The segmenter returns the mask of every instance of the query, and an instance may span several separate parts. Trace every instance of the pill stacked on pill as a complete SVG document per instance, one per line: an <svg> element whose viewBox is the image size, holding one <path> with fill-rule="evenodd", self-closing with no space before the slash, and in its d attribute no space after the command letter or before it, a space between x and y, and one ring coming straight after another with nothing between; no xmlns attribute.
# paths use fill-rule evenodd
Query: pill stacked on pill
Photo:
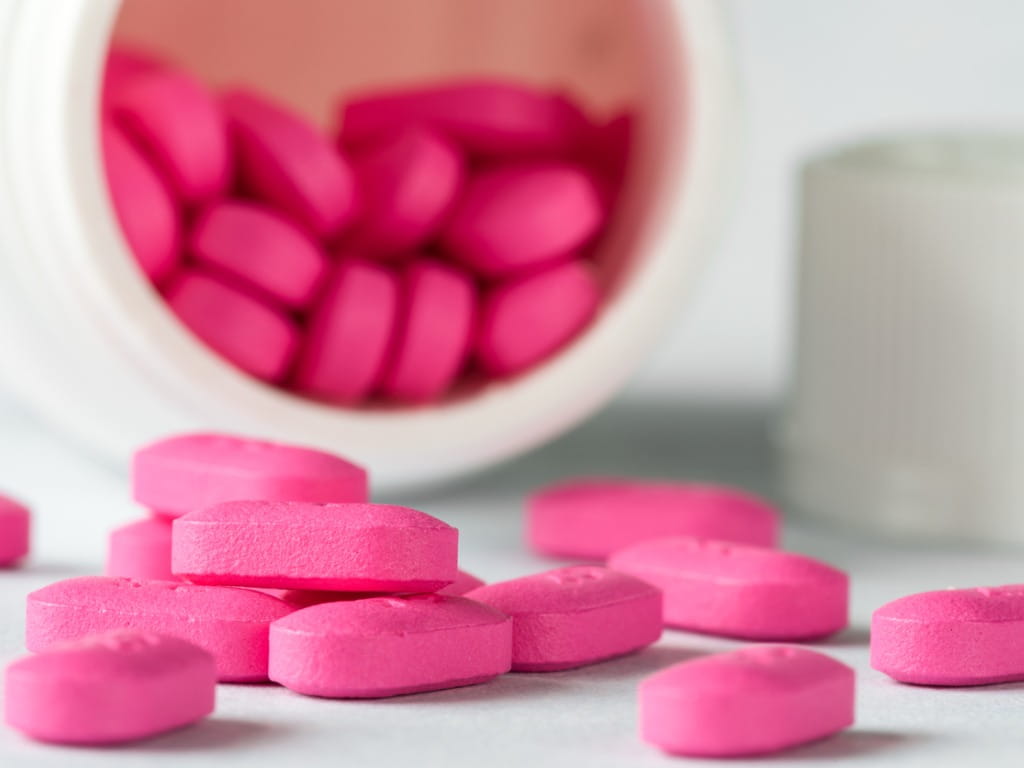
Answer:
<svg viewBox="0 0 1024 768"><path fill-rule="evenodd" d="M605 122L593 120L566 94L502 80L460 81L358 94L340 101L333 130L325 133L283 103L249 88L218 93L164 60L117 48L109 53L103 87L101 133L111 199L129 248L179 319L211 349L249 375L310 397L352 407L373 398L414 405L526 371L567 346L596 317L603 291L599 266L592 257L605 229L628 162L632 118L626 113Z"/></svg>

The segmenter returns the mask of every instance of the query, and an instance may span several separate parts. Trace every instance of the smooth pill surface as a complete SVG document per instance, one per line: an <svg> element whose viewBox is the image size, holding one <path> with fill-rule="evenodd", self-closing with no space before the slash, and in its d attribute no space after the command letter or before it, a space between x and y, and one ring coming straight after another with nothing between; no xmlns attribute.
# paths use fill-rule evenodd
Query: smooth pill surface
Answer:
<svg viewBox="0 0 1024 768"><path fill-rule="evenodd" d="M854 670L819 652L795 647L763 645L702 657L675 665L642 680L639 690L641 738L671 754L714 757L734 757L767 754L829 736L850 726L854 719Z"/></svg>
<svg viewBox="0 0 1024 768"><path fill-rule="evenodd" d="M192 270L179 273L167 286L165 294L168 304L184 325L216 352L243 371L257 378L270 382L278 382L287 374L298 348L299 338L297 327L284 312L229 284L221 278L205 272Z"/></svg>
<svg viewBox="0 0 1024 768"><path fill-rule="evenodd" d="M157 71L165 67L165 63L157 57L146 51L119 46L109 50L104 64L101 101L103 108L107 109L122 89L136 80L139 76Z"/></svg>
<svg viewBox="0 0 1024 768"><path fill-rule="evenodd" d="M872 667L901 682L922 685L945 686L971 686L1024 680L1024 585L942 590L913 594L890 602L877 609L872 616L870 645Z"/></svg>
<svg viewBox="0 0 1024 768"><path fill-rule="evenodd" d="M480 173L469 182L446 226L442 238L446 251L471 269L488 278L506 277L569 258L582 248L598 230L604 217L599 193L593 182L582 169L568 165L546 164L504 167Z"/></svg>
<svg viewBox="0 0 1024 768"><path fill-rule="evenodd" d="M519 373L545 360L571 341L594 318L600 299L600 290L589 266L577 260L542 271L536 274L500 285L487 293L483 298L476 342L476 356L484 371L495 377L505 377Z"/></svg>
<svg viewBox="0 0 1024 768"><path fill-rule="evenodd" d="M16 563L28 554L30 542L30 525L31 517L29 509L22 504L10 498L0 495L0 567L10 566Z"/></svg>
<svg viewBox="0 0 1024 768"><path fill-rule="evenodd" d="M124 525L113 530L109 536L107 560L105 576L140 579L174 580L171 570L171 539L172 531L170 518L152 517Z"/></svg>
<svg viewBox="0 0 1024 768"><path fill-rule="evenodd" d="M527 540L534 550L549 555L603 560L616 550L645 540L675 536L706 538L767 547L774 547L778 539L779 515L769 503L741 490L721 486L610 478L579 478L564 481L536 490L527 501Z"/></svg>
<svg viewBox="0 0 1024 768"><path fill-rule="evenodd" d="M204 268L215 270L273 302L292 309L301 309L310 303L327 271L328 262L319 245L288 219L263 205L241 200L215 202L202 211L191 230L188 246L190 254Z"/></svg>
<svg viewBox="0 0 1024 768"><path fill-rule="evenodd" d="M216 679L215 659L199 646L174 637L128 630L117 630L51 646L38 654L15 661L6 669L4 691L6 724L35 739L46 742L85 745L115 744L148 738L201 720L214 710Z"/></svg>
<svg viewBox="0 0 1024 768"><path fill-rule="evenodd" d="M664 619L667 626L711 634L755 640L801 640L825 637L847 626L849 581L845 573L827 564L809 557L779 550L705 539L675 537L645 541L613 553L608 560L608 567L634 576L660 588L664 594Z"/></svg>
<svg viewBox="0 0 1024 768"><path fill-rule="evenodd" d="M245 91L232 91L225 96L223 102L238 156L239 172L247 191L292 216L318 237L327 237L337 234L352 218L356 209L356 190L353 174L347 162L311 124L301 117L257 94Z"/></svg>
<svg viewBox="0 0 1024 768"><path fill-rule="evenodd" d="M57 582L32 593L27 598L26 648L37 653L57 642L72 640L109 630L125 628L177 637L192 642L212 654L216 661L218 679L227 682L258 682L266 679L268 628L271 622L289 613L291 608L274 597L250 590L164 581L127 579L108 577L80 577Z"/></svg>
<svg viewBox="0 0 1024 768"><path fill-rule="evenodd" d="M242 500L276 500L318 502L364 502L367 498L367 477L364 469L335 455L322 451L287 444L212 433L195 433L169 437L140 448L132 459L132 481L134 498L143 505L172 517L227 501Z"/></svg>
<svg viewBox="0 0 1024 768"><path fill-rule="evenodd" d="M271 626L270 679L305 695L338 698L375 698L443 689L480 683L510 670L513 627L509 617L487 606L463 598L434 595L421 595L406 597L384 597L328 603L299 610Z"/></svg>
<svg viewBox="0 0 1024 768"><path fill-rule="evenodd" d="M574 668L633 652L658 640L662 632L661 591L633 577L596 566L572 566L481 587L466 593L465 597L491 606L513 618L514 630L512 669L516 671L553 671Z"/></svg>
<svg viewBox="0 0 1024 768"><path fill-rule="evenodd" d="M420 511L401 506L374 504L320 504L280 501L236 501L196 510L174 521L172 561L172 572L197 583L360 592L429 592L453 583L457 570L458 530Z"/></svg>

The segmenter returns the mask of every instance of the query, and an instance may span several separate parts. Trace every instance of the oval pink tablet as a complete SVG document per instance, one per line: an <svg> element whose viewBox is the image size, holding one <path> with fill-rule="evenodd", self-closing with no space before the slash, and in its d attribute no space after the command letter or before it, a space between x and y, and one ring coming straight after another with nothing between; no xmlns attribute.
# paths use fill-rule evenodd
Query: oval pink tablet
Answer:
<svg viewBox="0 0 1024 768"><path fill-rule="evenodd" d="M406 597L383 597L352 601L327 603L300 610L274 623L271 628L270 679L302 694L335 698L375 698L436 690L481 683L510 670L513 622L499 611L463 598L434 595L421 595Z"/></svg>
<svg viewBox="0 0 1024 768"><path fill-rule="evenodd" d="M195 203L219 195L227 188L231 175L231 154L228 142L227 127L222 110L212 93L199 81L181 72L158 69L136 77L113 94L110 105L115 119L160 170L177 195L187 203Z"/></svg>
<svg viewBox="0 0 1024 768"><path fill-rule="evenodd" d="M157 71L165 67L165 63L148 52L125 47L120 45L109 50L105 61L102 85L101 104L105 109L115 100L121 89L131 84L137 77Z"/></svg>
<svg viewBox="0 0 1024 768"><path fill-rule="evenodd" d="M336 269L311 317L305 341L293 380L295 390L338 403L353 404L367 397L380 380L397 319L399 292L398 277L388 269L362 260L352 259L342 262Z"/></svg>
<svg viewBox="0 0 1024 768"><path fill-rule="evenodd" d="M578 259L502 285L488 292L483 298L476 343L476 356L484 370L493 376L504 377L520 373L555 354L581 332L595 315L600 298L600 292L590 267Z"/></svg>
<svg viewBox="0 0 1024 768"><path fill-rule="evenodd" d="M400 130L363 150L353 157L352 163L361 198L360 214L348 241L354 248L384 256L403 253L425 243L438 229L455 200L463 181L464 165L462 157L449 141L430 131L418 127Z"/></svg>
<svg viewBox="0 0 1024 768"><path fill-rule="evenodd" d="M26 648L37 653L58 642L78 639L92 634L125 628L177 637L198 645L214 656L219 680L226 682L258 682L266 679L268 628L271 622L289 613L291 609L277 598L251 590L150 580L137 580L107 577L78 577L57 582L29 594L27 599Z"/></svg>
<svg viewBox="0 0 1024 768"><path fill-rule="evenodd" d="M196 433L173 436L156 441L137 450L132 461L133 496L139 503L173 517L228 501L243 500L273 500L319 502L362 502L367 500L367 477L364 469L340 457L323 451L280 443L212 433Z"/></svg>
<svg viewBox="0 0 1024 768"><path fill-rule="evenodd" d="M459 570L453 583L437 591L437 594L449 596L462 596L471 591L479 587L485 586L485 582L477 577L465 571Z"/></svg>
<svg viewBox="0 0 1024 768"><path fill-rule="evenodd" d="M421 511L399 506L374 504L320 504L280 501L234 501L196 510L173 522L172 572L197 583L360 592L429 592L453 583L457 570L458 530Z"/></svg>
<svg viewBox="0 0 1024 768"><path fill-rule="evenodd" d="M327 272L328 262L319 245L289 220L260 204L238 200L228 200L214 203L203 210L194 224L189 237L189 251L196 262L207 269L217 271L229 279L259 294L268 300L292 309L302 309L310 303Z"/></svg>
<svg viewBox="0 0 1024 768"><path fill-rule="evenodd" d="M38 654L22 658L7 666L4 689L6 723L38 741L85 745L115 744L148 738L199 721L214 711L216 679L214 658L198 646L177 638L127 630L118 630L51 646Z"/></svg>
<svg viewBox="0 0 1024 768"><path fill-rule="evenodd" d="M467 358L472 334L476 299L474 282L457 268L424 259L412 263L402 275L402 309L389 360L381 385L382 393L394 399L406 402L426 402L437 399L447 391L462 368Z"/></svg>
<svg viewBox="0 0 1024 768"><path fill-rule="evenodd" d="M410 124L426 124L444 133L470 153L487 156L554 154L568 151L577 137L578 113L568 107L564 98L516 83L497 80L477 80L416 87L410 89L368 93L348 100L342 105L341 134L343 143L349 147L372 141L382 134Z"/></svg>
<svg viewBox="0 0 1024 768"><path fill-rule="evenodd" d="M150 164L131 143L121 130L108 120L104 120L101 125L103 157L110 198L123 235L139 266L152 282L159 283L171 273L178 261L181 239L179 214L176 201L172 197L164 182Z"/></svg>
<svg viewBox="0 0 1024 768"><path fill-rule="evenodd" d="M662 631L662 596L660 590L628 575L595 566L572 566L481 587L466 593L465 597L491 606L513 618L514 632L512 670L542 672L575 668L633 652L658 640Z"/></svg>
<svg viewBox="0 0 1024 768"><path fill-rule="evenodd" d="M0 495L0 567L7 567L15 564L28 554L30 539L30 513L28 508L20 503L8 497Z"/></svg>
<svg viewBox="0 0 1024 768"><path fill-rule="evenodd" d="M478 273L489 278L507 277L570 258L596 234L604 218L599 193L590 177L579 167L559 164L508 166L482 172L470 180L452 213L442 235L442 243L447 253Z"/></svg>
<svg viewBox="0 0 1024 768"><path fill-rule="evenodd" d="M170 307L185 326L216 352L238 368L256 378L272 383L281 381L288 373L298 348L299 334L293 322L285 313L226 282L220 277L196 269L178 272L167 287L164 295Z"/></svg>
<svg viewBox="0 0 1024 768"><path fill-rule="evenodd" d="M319 238L334 235L346 225L355 213L356 203L354 179L348 163L315 128L303 118L255 93L234 90L225 96L223 102L236 148L242 181L248 191L292 216Z"/></svg>
<svg viewBox="0 0 1024 768"><path fill-rule="evenodd" d="M708 656L674 665L643 680L639 689L641 735L644 740L673 755L715 757L732 757L768 754L826 737L849 727L854 721L854 670L822 653L800 648L764 645Z"/></svg>
<svg viewBox="0 0 1024 768"><path fill-rule="evenodd" d="M115 577L142 579L176 580L171 571L171 520L165 517L153 517L134 522L114 529L109 536L107 561L105 575Z"/></svg>
<svg viewBox="0 0 1024 768"><path fill-rule="evenodd" d="M527 503L527 540L534 550L548 555L602 560L617 550L645 540L676 536L706 538L765 547L775 547L778 538L779 518L775 509L765 501L747 492L723 486L614 478L578 478L563 481L534 491Z"/></svg>
<svg viewBox="0 0 1024 768"><path fill-rule="evenodd" d="M844 572L813 558L778 550L706 539L676 537L648 540L614 552L607 561L610 568L635 576L661 589L664 594L664 620L666 625L704 633L756 640L803 640L824 637L845 628L848 622L848 577Z"/></svg>
<svg viewBox="0 0 1024 768"><path fill-rule="evenodd" d="M901 682L922 685L947 686L971 686L1024 680L1024 645L1020 642L1024 632L1024 585L943 590L913 594L890 602L877 609L871 618L871 666Z"/></svg>

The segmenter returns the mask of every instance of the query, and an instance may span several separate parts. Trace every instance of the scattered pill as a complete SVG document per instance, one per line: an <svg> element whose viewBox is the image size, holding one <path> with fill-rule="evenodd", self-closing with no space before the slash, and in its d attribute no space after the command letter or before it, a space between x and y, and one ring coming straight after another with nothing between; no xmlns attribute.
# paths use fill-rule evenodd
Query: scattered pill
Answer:
<svg viewBox="0 0 1024 768"><path fill-rule="evenodd" d="M649 539L679 536L715 539L770 548L777 544L779 522L778 513L770 504L746 492L722 486L614 478L578 478L564 481L540 489L532 494L527 504L527 536L530 546L538 552L555 556L602 560L618 549Z"/></svg>
<svg viewBox="0 0 1024 768"><path fill-rule="evenodd" d="M487 604L512 617L514 630L512 665L513 671L546 672L579 667L636 651L658 640L662 630L662 596L660 590L628 575L595 566L572 566L481 587L466 593L466 598Z"/></svg>
<svg viewBox="0 0 1024 768"><path fill-rule="evenodd" d="M335 698L374 698L437 690L481 683L510 670L513 623L507 616L487 606L459 597L421 595L406 597L383 597L321 604L295 612L271 625L270 679L302 694Z"/></svg>
<svg viewBox="0 0 1024 768"><path fill-rule="evenodd" d="M158 516L137 521L114 529L109 536L108 553L105 576L139 579L176 580L171 571L171 522L169 518Z"/></svg>
<svg viewBox="0 0 1024 768"><path fill-rule="evenodd" d="M201 720L214 710L216 675L214 658L200 647L178 638L127 630L117 630L57 644L11 663L6 670L4 690L6 723L34 739L45 742L84 745L114 744L148 738Z"/></svg>
<svg viewBox="0 0 1024 768"><path fill-rule="evenodd" d="M844 572L813 558L773 549L691 537L675 537L644 541L613 553L608 560L608 567L634 576L658 587L664 594L664 622L668 626L710 634L756 640L803 640L824 637L843 629L848 623L848 577Z"/></svg>
<svg viewBox="0 0 1024 768"><path fill-rule="evenodd" d="M265 500L323 502L364 502L367 498L367 477L364 469L333 454L309 448L255 439L210 433L193 433L173 436L156 441L137 450L132 461L133 495L136 501L167 516L174 517L227 501L242 500Z"/></svg>
<svg viewBox="0 0 1024 768"><path fill-rule="evenodd" d="M27 599L26 646L31 652L40 652L58 642L72 640L115 629L132 629L177 637L194 643L212 654L216 661L218 679L225 682L259 682L267 679L268 628L271 622L289 613L291 609L281 601L253 590L172 582L104 577L78 577L57 582L29 594Z"/></svg>
<svg viewBox="0 0 1024 768"><path fill-rule="evenodd" d="M471 591L479 587L485 586L485 582L477 577L465 571L459 570L453 583L439 590L437 594L449 596L462 596Z"/></svg>
<svg viewBox="0 0 1024 768"><path fill-rule="evenodd" d="M920 685L943 686L973 686L1024 680L1024 645L1020 642L1024 632L1024 585L942 590L913 594L890 602L877 609L872 616L870 643L872 667L901 682Z"/></svg>
<svg viewBox="0 0 1024 768"><path fill-rule="evenodd" d="M800 648L764 645L704 657L674 665L643 680L639 689L641 738L671 754L701 757L735 757L768 754L826 737L851 726L854 718L854 673L851 668L823 654Z"/></svg>
<svg viewBox="0 0 1024 768"><path fill-rule="evenodd" d="M0 495L0 567L7 567L15 564L28 554L30 541L30 513L27 507L11 498Z"/></svg>

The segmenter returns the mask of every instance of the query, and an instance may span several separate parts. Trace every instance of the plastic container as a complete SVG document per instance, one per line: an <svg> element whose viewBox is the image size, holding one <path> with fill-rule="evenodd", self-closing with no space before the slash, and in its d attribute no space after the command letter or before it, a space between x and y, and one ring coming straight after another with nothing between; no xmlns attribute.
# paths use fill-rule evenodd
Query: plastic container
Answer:
<svg viewBox="0 0 1024 768"><path fill-rule="evenodd" d="M557 436L602 405L622 386L684 300L705 244L721 213L735 145L735 98L725 29L715 0L643 1L627 7L639 85L633 105L639 117L626 181L604 249L618 276L596 322L563 353L527 374L428 407L348 410L297 397L247 378L209 351L179 324L133 265L108 202L98 149L97 110L100 69L120 6L117 0L62 0L60 12L37 0L8 0L0 5L0 344L5 355L0 374L17 398L81 441L119 460L139 443L162 434L191 429L221 429L326 447L367 464L378 485L413 484L453 476L498 462ZM545 12L544 3L498 3L493 19L468 2L440 2L427 36L449 29L447 38L404 51L407 72L455 75L476 73L476 56L485 70L514 75L521 65L542 80L528 30L519 20ZM310 31L331 2L305 0L279 5ZM431 50L448 50L463 28L474 32L461 61L432 65ZM378 81L403 77L393 48L380 44ZM208 58L218 52L214 30L199 29L197 40ZM303 59L303 45L284 24L279 31L298 61ZM367 15L387 16L387 9L366 3ZM466 13L489 20L483 28L465 21ZM266 83L272 91L288 91L288 80ZM324 36L309 43L310 50L326 45Z"/></svg>

